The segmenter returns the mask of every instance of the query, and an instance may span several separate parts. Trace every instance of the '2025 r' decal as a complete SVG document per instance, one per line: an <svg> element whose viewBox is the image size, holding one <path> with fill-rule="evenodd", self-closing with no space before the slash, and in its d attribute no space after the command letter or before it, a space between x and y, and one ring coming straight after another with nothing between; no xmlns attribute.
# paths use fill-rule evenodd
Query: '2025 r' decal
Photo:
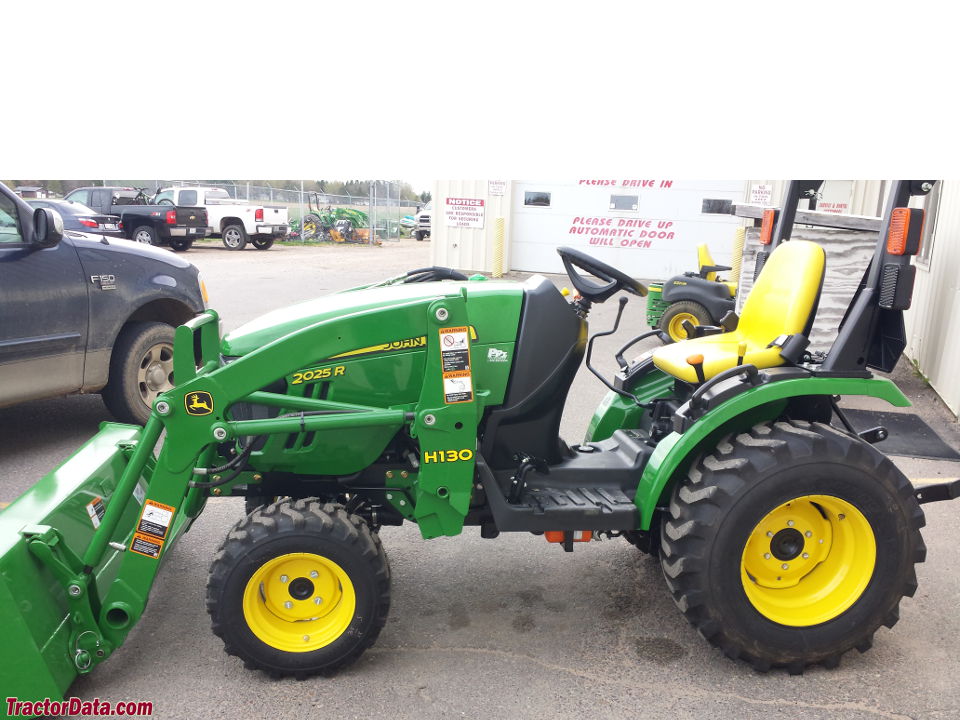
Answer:
<svg viewBox="0 0 960 720"><path fill-rule="evenodd" d="M291 383L293 385L316 381L345 375L345 366L336 366L334 367L325 367L312 369L293 373Z"/></svg>

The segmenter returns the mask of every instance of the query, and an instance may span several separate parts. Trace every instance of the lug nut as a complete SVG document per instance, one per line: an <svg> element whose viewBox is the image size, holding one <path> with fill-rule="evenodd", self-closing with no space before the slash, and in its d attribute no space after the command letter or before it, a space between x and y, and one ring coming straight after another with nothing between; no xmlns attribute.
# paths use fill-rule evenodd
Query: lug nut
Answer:
<svg viewBox="0 0 960 720"><path fill-rule="evenodd" d="M808 531L805 532L805 537L809 538L812 537L812 532L808 530Z"/></svg>
<svg viewBox="0 0 960 720"><path fill-rule="evenodd" d="M322 602L322 598L318 596L314 598L314 604L316 605L320 605Z"/></svg>
<svg viewBox="0 0 960 720"><path fill-rule="evenodd" d="M310 573L310 577L312 578L316 578L320 575L319 574L316 570L312 570Z"/></svg>
<svg viewBox="0 0 960 720"><path fill-rule="evenodd" d="M838 519L842 521L843 520L845 519L845 514L842 514L842 513L838 515Z"/></svg>
<svg viewBox="0 0 960 720"><path fill-rule="evenodd" d="M288 576L284 574L280 576L280 581L281 583L285 583L288 582Z"/></svg>
<svg viewBox="0 0 960 720"><path fill-rule="evenodd" d="M304 635L303 637L303 641L305 642L309 642L310 636L308 635Z"/></svg>
<svg viewBox="0 0 960 720"><path fill-rule="evenodd" d="M284 603L284 607L287 609L291 609L293 608L293 604L291 601L287 601Z"/></svg>
<svg viewBox="0 0 960 720"><path fill-rule="evenodd" d="M787 525L791 527L793 527L795 524L796 523L792 520L788 520Z"/></svg>
<svg viewBox="0 0 960 720"><path fill-rule="evenodd" d="M804 552L802 555L803 558L805 559L809 559L809 553Z"/></svg>
<svg viewBox="0 0 960 720"><path fill-rule="evenodd" d="M768 560L771 559L771 554L769 553L764 553L763 557Z"/></svg>
<svg viewBox="0 0 960 720"><path fill-rule="evenodd" d="M773 537L773 532L771 531L767 531L766 536L769 537Z"/></svg>
<svg viewBox="0 0 960 720"><path fill-rule="evenodd" d="M789 569L789 565L787 563L783 563L781 566L783 570L787 570Z"/></svg>

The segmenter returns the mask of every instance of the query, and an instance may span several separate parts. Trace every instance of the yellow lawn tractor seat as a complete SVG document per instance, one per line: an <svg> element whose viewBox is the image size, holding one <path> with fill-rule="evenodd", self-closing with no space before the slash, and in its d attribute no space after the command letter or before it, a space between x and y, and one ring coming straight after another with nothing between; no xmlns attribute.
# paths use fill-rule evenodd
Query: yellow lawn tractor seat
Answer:
<svg viewBox="0 0 960 720"><path fill-rule="evenodd" d="M747 299L735 330L677 342L657 349L653 354L653 363L661 370L685 382L696 384L738 365L742 352L742 364L751 364L761 369L779 366L787 362L781 355L781 346L771 344L779 339L781 344L785 344L784 336L800 335L808 336L815 316L825 271L825 252L819 245L811 241L793 240L779 245L770 256ZM688 359L698 360L701 355L703 379L698 378L697 369Z"/></svg>
<svg viewBox="0 0 960 720"><path fill-rule="evenodd" d="M735 296L737 289L737 282L733 280L729 280L725 281L718 278L718 270L733 270L728 266L718 266L713 259L707 244L701 244L697 246L699 274L702 278L711 282L720 282L727 285L731 293L731 297Z"/></svg>

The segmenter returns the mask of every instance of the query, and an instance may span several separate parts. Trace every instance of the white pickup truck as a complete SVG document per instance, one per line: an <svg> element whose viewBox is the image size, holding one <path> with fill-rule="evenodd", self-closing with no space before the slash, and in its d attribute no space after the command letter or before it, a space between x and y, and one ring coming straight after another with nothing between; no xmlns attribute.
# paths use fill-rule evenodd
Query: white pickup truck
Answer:
<svg viewBox="0 0 960 720"><path fill-rule="evenodd" d="M287 209L283 207L269 207L231 198L227 191L221 188L203 187L171 187L160 190L154 198L155 204L167 200L179 206L189 201L189 205L206 207L208 217L208 234L221 236L224 245L231 250L242 250L249 240L258 249L265 250L270 248L275 240L286 236L289 226Z"/></svg>

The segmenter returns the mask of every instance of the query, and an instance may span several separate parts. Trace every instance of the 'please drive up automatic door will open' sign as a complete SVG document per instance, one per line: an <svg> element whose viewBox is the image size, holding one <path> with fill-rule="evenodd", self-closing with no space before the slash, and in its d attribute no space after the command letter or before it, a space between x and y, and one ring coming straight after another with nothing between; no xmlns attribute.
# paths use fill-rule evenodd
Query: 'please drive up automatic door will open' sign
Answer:
<svg viewBox="0 0 960 720"><path fill-rule="evenodd" d="M446 197L445 212L446 223L447 227L475 228L482 229L484 226L485 200L476 198L460 198Z"/></svg>

